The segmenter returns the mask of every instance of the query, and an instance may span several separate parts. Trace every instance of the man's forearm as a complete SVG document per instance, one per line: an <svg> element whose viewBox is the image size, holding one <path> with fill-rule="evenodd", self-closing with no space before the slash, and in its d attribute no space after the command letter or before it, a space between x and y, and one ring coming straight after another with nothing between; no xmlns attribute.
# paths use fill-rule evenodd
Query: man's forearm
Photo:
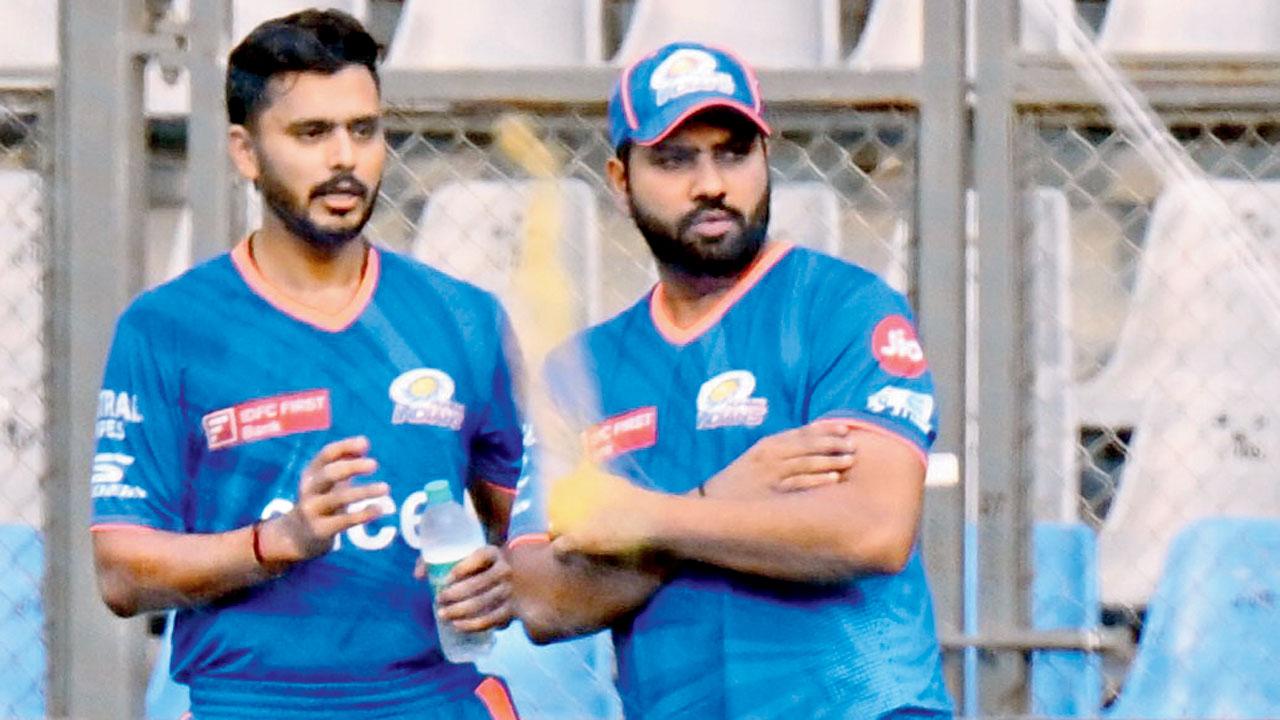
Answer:
<svg viewBox="0 0 1280 720"><path fill-rule="evenodd" d="M678 497L665 498L651 537L652 546L684 559L697 561L747 573L795 581L835 582L866 573L890 573L899 571L908 559L913 538L904 535L893 513L859 506L846 485L834 485L805 492L765 499L731 500Z"/></svg>
<svg viewBox="0 0 1280 720"><path fill-rule="evenodd" d="M610 562L579 555L557 556L546 541L518 543L507 551L512 569L517 611L530 638L540 644L590 633L607 627L617 619L641 607L662 583L662 571L652 562Z"/></svg>
<svg viewBox="0 0 1280 720"><path fill-rule="evenodd" d="M100 529L93 533L99 585L104 600L115 614L128 617L143 612L200 604L265 581L273 575L255 559L252 530L251 526L214 534L183 534L138 527ZM271 522L262 526L260 545L265 553L273 544Z"/></svg>
<svg viewBox="0 0 1280 720"><path fill-rule="evenodd" d="M844 473L843 481L792 493L748 494L738 497L719 492L704 497L676 496L640 488L619 477L584 467L553 487L549 510L556 551L615 556L646 550L744 572L782 579L821 582L837 581L865 573L893 573L905 566L914 544L923 496L924 467L919 451L897 437L861 431L857 464Z"/></svg>

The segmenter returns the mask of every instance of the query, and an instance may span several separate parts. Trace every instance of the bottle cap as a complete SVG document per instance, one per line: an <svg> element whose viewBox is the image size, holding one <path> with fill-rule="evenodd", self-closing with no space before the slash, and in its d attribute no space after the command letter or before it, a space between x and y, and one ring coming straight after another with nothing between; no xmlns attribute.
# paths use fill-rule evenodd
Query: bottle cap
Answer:
<svg viewBox="0 0 1280 720"><path fill-rule="evenodd" d="M449 481L441 479L427 482L424 488L426 495L426 501L428 505L448 503L454 501Z"/></svg>

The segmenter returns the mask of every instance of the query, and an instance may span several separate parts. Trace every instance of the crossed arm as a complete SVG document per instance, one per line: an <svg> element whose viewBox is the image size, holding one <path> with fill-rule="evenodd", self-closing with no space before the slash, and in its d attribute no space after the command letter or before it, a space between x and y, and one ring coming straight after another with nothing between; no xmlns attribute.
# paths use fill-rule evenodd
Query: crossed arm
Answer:
<svg viewBox="0 0 1280 720"><path fill-rule="evenodd" d="M616 477L599 473L565 483L563 492L581 492L581 482L592 483L591 496L600 499L590 511L556 521L554 493L551 500L552 542L518 542L509 548L518 611L532 640L546 642L598 629L642 605L662 583L665 559L698 561L748 573L794 581L835 582L860 574L898 572L907 562L914 542L923 498L924 465L917 451L899 438L880 432L819 423L789 433L808 432L808 436L768 437L706 484L707 497L673 496L644 490ZM850 460L856 445L857 462Z"/></svg>

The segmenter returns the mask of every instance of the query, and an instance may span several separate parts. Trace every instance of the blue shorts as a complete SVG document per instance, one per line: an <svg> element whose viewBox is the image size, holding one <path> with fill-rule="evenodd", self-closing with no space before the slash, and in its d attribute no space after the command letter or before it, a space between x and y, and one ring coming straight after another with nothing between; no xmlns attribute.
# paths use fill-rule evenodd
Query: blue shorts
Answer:
<svg viewBox="0 0 1280 720"><path fill-rule="evenodd" d="M377 707L377 702L363 703L357 714L353 714L353 708L338 709L326 703L307 703L309 707L282 712L276 707L268 715L276 719L302 717L313 719L331 717L328 713L337 711L332 717L348 717L373 718L380 720L519 720L509 689L499 677L487 676L467 694L457 694L431 699L417 698L407 702L394 704L404 707L403 713L390 710L384 711ZM244 720L263 716L256 711L250 716L230 702L188 713L181 720Z"/></svg>

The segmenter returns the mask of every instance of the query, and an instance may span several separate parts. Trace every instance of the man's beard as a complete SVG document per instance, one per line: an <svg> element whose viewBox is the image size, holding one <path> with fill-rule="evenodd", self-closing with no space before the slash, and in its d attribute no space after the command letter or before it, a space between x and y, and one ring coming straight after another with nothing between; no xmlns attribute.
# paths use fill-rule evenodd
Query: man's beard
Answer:
<svg viewBox="0 0 1280 720"><path fill-rule="evenodd" d="M341 173L312 188L305 202L300 202L285 185L278 180L274 172L265 163L257 183L265 204L281 221L292 234L302 239L314 249L325 254L331 254L359 235L369 220L374 209L380 184L370 193L368 187L349 172ZM331 229L318 226L309 216L308 207L311 200L338 191L359 194L364 200L365 207L358 221L354 225Z"/></svg>
<svg viewBox="0 0 1280 720"><path fill-rule="evenodd" d="M632 217L655 258L660 264L689 277L716 278L734 277L742 273L755 259L766 241L770 212L771 187L767 186L750 218L718 201L700 203L698 207L683 216L676 225L674 233L661 222L638 206L633 195L628 192L628 201ZM712 210L728 214L738 227L724 236L710 241L704 240L691 234L690 230L700 214Z"/></svg>

